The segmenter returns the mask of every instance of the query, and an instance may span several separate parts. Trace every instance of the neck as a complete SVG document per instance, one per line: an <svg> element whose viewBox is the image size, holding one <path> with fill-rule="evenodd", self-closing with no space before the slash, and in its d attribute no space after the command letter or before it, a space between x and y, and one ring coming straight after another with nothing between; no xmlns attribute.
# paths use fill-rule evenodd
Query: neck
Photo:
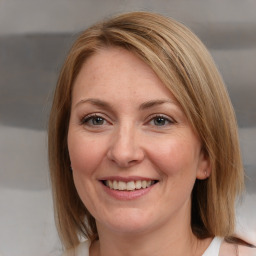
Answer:
<svg viewBox="0 0 256 256"><path fill-rule="evenodd" d="M187 238L181 237L175 237L172 239L162 239L161 242L157 239L155 239L150 235L144 235L143 238L140 234L140 236L127 237L122 237L122 236L114 238L110 236L106 239L100 239L100 243L99 241L95 243L95 252L97 253L91 255L104 256L133 256L137 255L144 256L149 256L147 255L156 256L160 255L162 256L169 255L176 256L195 255L190 252L195 252L197 247L197 239L192 236L187 236ZM116 243L112 243L113 240Z"/></svg>

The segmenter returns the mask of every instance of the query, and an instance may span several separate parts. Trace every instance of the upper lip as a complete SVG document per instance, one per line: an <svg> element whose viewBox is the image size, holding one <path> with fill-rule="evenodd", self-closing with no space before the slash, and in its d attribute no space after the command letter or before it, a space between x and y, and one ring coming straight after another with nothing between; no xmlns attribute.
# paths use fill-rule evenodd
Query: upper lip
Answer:
<svg viewBox="0 0 256 256"><path fill-rule="evenodd" d="M128 182L130 181L145 180L145 181L158 180L158 179L146 177L134 176L125 177L117 176L106 176L108 177L103 177L98 180L103 181L108 180L115 181L113 180L118 181Z"/></svg>

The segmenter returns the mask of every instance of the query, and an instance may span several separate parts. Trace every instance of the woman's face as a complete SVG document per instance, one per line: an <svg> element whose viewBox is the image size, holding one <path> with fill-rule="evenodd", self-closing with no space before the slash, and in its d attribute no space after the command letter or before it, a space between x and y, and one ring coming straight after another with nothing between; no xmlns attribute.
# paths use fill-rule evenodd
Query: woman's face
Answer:
<svg viewBox="0 0 256 256"><path fill-rule="evenodd" d="M179 222L184 222L184 218L190 220L190 196L196 178L202 179L206 178L205 173L209 167L208 160L202 152L200 140L192 130L185 115L170 92L147 65L132 53L120 48L107 48L90 57L83 66L75 82L72 97L71 115L68 136L68 146L75 185L79 195L85 206L95 218L99 229L122 233L141 232L150 231Z"/></svg>

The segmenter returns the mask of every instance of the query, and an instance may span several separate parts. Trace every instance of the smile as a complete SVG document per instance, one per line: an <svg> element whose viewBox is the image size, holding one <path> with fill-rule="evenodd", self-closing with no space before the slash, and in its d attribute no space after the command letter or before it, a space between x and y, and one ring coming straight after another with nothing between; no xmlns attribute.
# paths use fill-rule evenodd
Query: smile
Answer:
<svg viewBox="0 0 256 256"><path fill-rule="evenodd" d="M126 191L131 191L148 188L158 182L157 180L140 180L124 182L125 181L110 180L106 180L102 182L104 183L103 184L113 190Z"/></svg>

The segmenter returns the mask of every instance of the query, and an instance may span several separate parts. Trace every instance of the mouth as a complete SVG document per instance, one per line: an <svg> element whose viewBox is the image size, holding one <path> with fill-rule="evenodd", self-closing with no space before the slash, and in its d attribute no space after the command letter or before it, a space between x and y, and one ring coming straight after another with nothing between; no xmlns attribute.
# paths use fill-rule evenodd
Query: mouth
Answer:
<svg viewBox="0 0 256 256"><path fill-rule="evenodd" d="M101 182L107 187L113 190L122 191L132 191L144 189L148 188L152 186L158 182L158 180L145 180L127 181L129 182L114 180L102 180Z"/></svg>

